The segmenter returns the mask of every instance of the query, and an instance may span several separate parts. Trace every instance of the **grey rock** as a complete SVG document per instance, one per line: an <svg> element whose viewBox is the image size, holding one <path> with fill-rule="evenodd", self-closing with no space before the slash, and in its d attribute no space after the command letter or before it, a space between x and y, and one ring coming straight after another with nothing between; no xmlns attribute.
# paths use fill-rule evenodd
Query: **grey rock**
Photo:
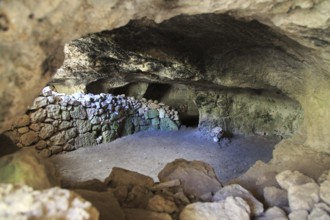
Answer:
<svg viewBox="0 0 330 220"><path fill-rule="evenodd" d="M315 204L319 202L320 198L319 194L320 190L320 187L314 182L304 184L300 185L293 185L289 187L288 194L289 205L291 210L297 210L304 209L310 211L311 211Z"/></svg>
<svg viewBox="0 0 330 220"><path fill-rule="evenodd" d="M72 128L65 131L65 139L68 140L75 138L77 135L77 130L76 128Z"/></svg>
<svg viewBox="0 0 330 220"><path fill-rule="evenodd" d="M76 121L76 125L78 130L78 134L79 132L80 134L83 133L90 131L92 128L92 123L91 125L90 121L86 120L81 120L77 119Z"/></svg>
<svg viewBox="0 0 330 220"><path fill-rule="evenodd" d="M39 142L39 138L36 132L32 131L30 131L24 134L20 137L20 143L26 146L30 146L32 144L37 142L38 140Z"/></svg>
<svg viewBox="0 0 330 220"><path fill-rule="evenodd" d="M47 158L51 156L51 151L49 149L45 148L46 149L42 149L39 154L41 154L39 155L45 158Z"/></svg>
<svg viewBox="0 0 330 220"><path fill-rule="evenodd" d="M320 185L320 196L323 201L329 205L330 205L330 180L327 180L323 181Z"/></svg>
<svg viewBox="0 0 330 220"><path fill-rule="evenodd" d="M76 148L79 147L83 147L96 145L96 135L94 133L86 132L88 133L81 134L77 137L75 139L75 144Z"/></svg>
<svg viewBox="0 0 330 220"><path fill-rule="evenodd" d="M288 218L286 214L283 210L278 207L274 207L267 209L263 216L256 219L261 220L288 220Z"/></svg>
<svg viewBox="0 0 330 220"><path fill-rule="evenodd" d="M159 113L159 118L161 119L165 117L165 110L163 108L159 108L161 109L158 109Z"/></svg>
<svg viewBox="0 0 330 220"><path fill-rule="evenodd" d="M55 130L54 126L50 124L43 124L43 126L40 131L39 133L39 137L42 139L46 139L50 137L54 134Z"/></svg>
<svg viewBox="0 0 330 220"><path fill-rule="evenodd" d="M308 217L308 220L330 220L330 216L327 212L320 208L316 207L317 208L314 208L311 212Z"/></svg>
<svg viewBox="0 0 330 220"><path fill-rule="evenodd" d="M290 220L307 220L308 218L308 211L306 210L295 210L291 212L288 216Z"/></svg>
<svg viewBox="0 0 330 220"><path fill-rule="evenodd" d="M61 131L59 132L50 138L50 140L53 146L54 145L61 145L65 144L67 140L66 141L66 136L65 138L66 131Z"/></svg>
<svg viewBox="0 0 330 220"><path fill-rule="evenodd" d="M275 206L281 207L288 206L288 195L287 191L276 187L265 187L264 190L264 196L266 204L270 207Z"/></svg>
<svg viewBox="0 0 330 220"><path fill-rule="evenodd" d="M50 150L52 155L57 154L61 152L62 152L63 149L62 146L55 145L50 147L49 146L49 150Z"/></svg>
<svg viewBox="0 0 330 220"><path fill-rule="evenodd" d="M60 119L61 117L60 110L61 112L60 107L61 106L52 104L47 106L46 105L47 117L49 118L56 119Z"/></svg>
<svg viewBox="0 0 330 220"><path fill-rule="evenodd" d="M226 198L231 196L235 197L239 197L243 199L249 204L251 212L252 215L257 216L263 213L264 209L263 204L256 199L251 193L241 186L237 184L231 184L233 185L228 185L224 187L217 192L215 194L212 199L213 202L221 201L226 199Z"/></svg>
<svg viewBox="0 0 330 220"><path fill-rule="evenodd" d="M87 114L85 108L82 106L76 106L76 108L75 106L71 112L70 110L70 114L72 118L77 119L85 119L87 118Z"/></svg>
<svg viewBox="0 0 330 220"><path fill-rule="evenodd" d="M160 122L159 118L154 118L151 120L151 124L154 126L158 126L160 123Z"/></svg>
<svg viewBox="0 0 330 220"><path fill-rule="evenodd" d="M69 121L71 119L70 112L68 111L62 111L62 120Z"/></svg>
<svg viewBox="0 0 330 220"><path fill-rule="evenodd" d="M59 126L60 122L59 120L54 120L52 123L52 125L56 128Z"/></svg>
<svg viewBox="0 0 330 220"><path fill-rule="evenodd" d="M276 179L280 186L284 189L289 190L290 185L291 186L300 185L307 183L309 183L316 182L311 178L309 177L304 175L298 171L293 171L287 170L280 173L276 176Z"/></svg>
<svg viewBox="0 0 330 220"><path fill-rule="evenodd" d="M219 182L213 169L210 165L201 161L189 161L183 159L179 159L167 164L160 172L158 175L159 181L164 182L176 179L180 180L182 188L186 194L191 195L198 197L210 192L215 193L221 189L222 187L221 183Z"/></svg>
<svg viewBox="0 0 330 220"><path fill-rule="evenodd" d="M73 125L74 124L70 121L63 121L59 124L58 129L59 131L64 130L65 130L72 127Z"/></svg>
<svg viewBox="0 0 330 220"><path fill-rule="evenodd" d="M236 197L228 197L224 200L219 202L211 203L193 203L186 206L181 213L179 217L180 220L221 220L225 219L232 220L250 220L250 208L248 204L242 198Z"/></svg>
<svg viewBox="0 0 330 220"><path fill-rule="evenodd" d="M33 110L44 107L45 106L47 106L48 102L48 101L47 97L36 97L38 98L34 99L33 104L30 108L32 110Z"/></svg>
<svg viewBox="0 0 330 220"><path fill-rule="evenodd" d="M178 130L178 127L176 123L169 118L163 118L161 119L160 120L160 130L174 130L174 131Z"/></svg>
<svg viewBox="0 0 330 220"><path fill-rule="evenodd" d="M48 103L53 104L54 104L56 100L55 101L55 97L51 96L49 96L47 97Z"/></svg>
<svg viewBox="0 0 330 220"><path fill-rule="evenodd" d="M102 131L103 143L107 143L112 141L115 140L117 136L115 132L113 131L107 130L103 132Z"/></svg>

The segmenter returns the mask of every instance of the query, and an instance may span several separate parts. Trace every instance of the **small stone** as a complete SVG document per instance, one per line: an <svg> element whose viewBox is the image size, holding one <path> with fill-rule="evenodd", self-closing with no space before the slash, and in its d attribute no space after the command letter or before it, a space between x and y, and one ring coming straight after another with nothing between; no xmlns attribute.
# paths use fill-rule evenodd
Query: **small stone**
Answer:
<svg viewBox="0 0 330 220"><path fill-rule="evenodd" d="M228 197L224 200L219 202L211 203L203 203L199 202L190 204L185 207L181 213L179 217L180 220L208 220L212 219L217 220L225 219L240 220L250 220L250 208L248 204L242 198L236 197Z"/></svg>
<svg viewBox="0 0 330 220"><path fill-rule="evenodd" d="M31 124L29 127L30 129L36 131L40 131L41 127L40 124Z"/></svg>
<svg viewBox="0 0 330 220"><path fill-rule="evenodd" d="M311 212L308 217L308 220L330 220L330 216L327 212L320 208L316 208L318 207L314 208Z"/></svg>
<svg viewBox="0 0 330 220"><path fill-rule="evenodd" d="M286 190L280 189L276 187L265 187L264 190L264 196L266 204L270 207L276 206L281 207L288 206L288 195Z"/></svg>
<svg viewBox="0 0 330 220"><path fill-rule="evenodd" d="M55 130L54 126L50 124L43 124L43 126L40 131L39 133L39 137L42 139L46 139L50 137L54 134Z"/></svg>
<svg viewBox="0 0 330 220"><path fill-rule="evenodd" d="M23 145L28 146L39 141L39 138L36 132L32 131L30 131L24 134L20 137L20 141Z"/></svg>
<svg viewBox="0 0 330 220"><path fill-rule="evenodd" d="M20 127L22 128L18 128L17 130L19 134L23 134L28 132L29 130L29 128L27 127Z"/></svg>
<svg viewBox="0 0 330 220"><path fill-rule="evenodd" d="M52 123L52 124L55 128L59 126L60 123L59 120L54 120Z"/></svg>
<svg viewBox="0 0 330 220"><path fill-rule="evenodd" d="M30 117L27 115L22 115L24 116L20 116L16 121L14 124L14 127L17 128L26 126L30 124Z"/></svg>
<svg viewBox="0 0 330 220"><path fill-rule="evenodd" d="M73 123L70 121L63 121L59 124L58 129L59 131L68 129L69 128L73 126Z"/></svg>
<svg viewBox="0 0 330 220"><path fill-rule="evenodd" d="M289 187L288 194L289 205L291 210L297 210L304 209L310 211L311 211L314 206L320 199L319 193L320 191L320 187L314 182L304 184L300 185L293 185Z"/></svg>
<svg viewBox="0 0 330 220"><path fill-rule="evenodd" d="M70 112L68 111L62 111L62 120L67 121L69 121L71 119Z"/></svg>
<svg viewBox="0 0 330 220"><path fill-rule="evenodd" d="M288 217L289 217L290 220L307 220L308 218L308 211L306 210L295 210L291 212Z"/></svg>
<svg viewBox="0 0 330 220"><path fill-rule="evenodd" d="M61 112L60 107L61 106L52 104L50 105L49 105L46 107L47 115L48 118L56 119L60 119L61 117L60 110Z"/></svg>
<svg viewBox="0 0 330 220"><path fill-rule="evenodd" d="M237 197L239 197L243 199L249 204L251 212L252 215L257 216L263 213L264 209L263 204L256 199L251 193L241 186L237 184L231 184L233 185L228 185L224 187L217 192L215 194L212 199L213 202L221 201L230 196Z"/></svg>
<svg viewBox="0 0 330 220"><path fill-rule="evenodd" d="M70 112L71 117L75 119L85 119L87 118L87 114L85 109L83 108L85 107L79 106L75 106L77 107L73 107L75 108L71 111Z"/></svg>
<svg viewBox="0 0 330 220"><path fill-rule="evenodd" d="M159 195L154 195L148 202L147 209L158 212L165 212L170 214L175 212L179 210L178 209L176 205L173 201L165 199L165 198Z"/></svg>
<svg viewBox="0 0 330 220"><path fill-rule="evenodd" d="M309 177L304 175L298 171L294 171L286 170L276 175L276 179L280 186L284 189L289 190L289 187L295 185L301 185L307 183L311 183L316 182L311 178Z"/></svg>
<svg viewBox="0 0 330 220"><path fill-rule="evenodd" d="M72 128L65 131L65 140L69 140L76 137L77 135L77 130L76 128Z"/></svg>
<svg viewBox="0 0 330 220"><path fill-rule="evenodd" d="M41 150L41 152L39 153L42 157L47 158L51 156L51 151L50 150L45 148L46 149Z"/></svg>
<svg viewBox="0 0 330 220"><path fill-rule="evenodd" d="M50 145L62 145L66 143L66 140L65 135L66 131L61 131L59 132L50 138L51 143L53 143Z"/></svg>
<svg viewBox="0 0 330 220"><path fill-rule="evenodd" d="M48 149L50 150L52 155L57 154L61 152L62 152L63 148L60 146L55 145L53 146L52 146Z"/></svg>

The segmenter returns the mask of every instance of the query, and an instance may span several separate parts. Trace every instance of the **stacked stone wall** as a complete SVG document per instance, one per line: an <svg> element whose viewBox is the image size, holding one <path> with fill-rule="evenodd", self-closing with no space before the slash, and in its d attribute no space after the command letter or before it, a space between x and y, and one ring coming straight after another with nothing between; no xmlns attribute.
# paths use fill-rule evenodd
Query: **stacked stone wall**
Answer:
<svg viewBox="0 0 330 220"><path fill-rule="evenodd" d="M154 100L147 100L143 98L137 101L134 97L127 97L124 95L115 95L102 93L97 95L89 94L76 93L72 95L67 95L55 92L50 87L46 87L42 91L40 95L34 100L33 105L28 108L28 111L15 122L11 131L7 132L15 141L19 147L33 147L38 151L45 156L50 156L65 151L70 151L79 148L109 142L121 136L132 134L136 132L147 130L178 130L180 124L178 112L169 106Z"/></svg>

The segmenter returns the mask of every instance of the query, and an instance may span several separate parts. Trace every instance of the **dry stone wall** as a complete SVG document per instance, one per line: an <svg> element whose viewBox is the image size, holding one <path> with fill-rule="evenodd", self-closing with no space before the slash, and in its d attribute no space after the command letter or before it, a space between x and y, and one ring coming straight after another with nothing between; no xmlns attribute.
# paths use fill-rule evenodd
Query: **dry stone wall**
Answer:
<svg viewBox="0 0 330 220"><path fill-rule="evenodd" d="M34 147L45 156L49 156L64 151L70 151L79 148L109 142L123 135L132 134L139 131L148 130L178 130L180 124L178 112L169 106L154 100L147 100L145 99L137 100L133 97L125 97L125 95L114 95L102 93L97 95L89 94L76 93L72 95L67 95L53 91L50 87L46 87L38 97L34 100L33 105L29 107L27 113L18 119L10 132L19 147Z"/></svg>

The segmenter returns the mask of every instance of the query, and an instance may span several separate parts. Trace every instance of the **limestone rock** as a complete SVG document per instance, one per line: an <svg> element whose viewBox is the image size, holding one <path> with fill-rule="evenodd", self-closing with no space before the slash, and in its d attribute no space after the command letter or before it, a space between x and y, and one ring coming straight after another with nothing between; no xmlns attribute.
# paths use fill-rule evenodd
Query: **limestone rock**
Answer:
<svg viewBox="0 0 330 220"><path fill-rule="evenodd" d="M75 107L74 108L71 112L70 110L70 113L71 117L75 119L85 119L87 116L86 110L83 108L85 107L79 106Z"/></svg>
<svg viewBox="0 0 330 220"><path fill-rule="evenodd" d="M288 220L286 213L281 209L275 206L275 207L270 208L266 210L266 211L262 217L258 218L258 220Z"/></svg>
<svg viewBox="0 0 330 220"><path fill-rule="evenodd" d="M102 220L112 220L110 219L119 220L125 220L125 216L123 211L119 205L118 202L114 196L111 192L112 191L102 192L98 192L86 190L84 190L78 189L80 190L75 190L75 192L88 201L98 210L100 214L99 219Z"/></svg>
<svg viewBox="0 0 330 220"><path fill-rule="evenodd" d="M43 122L44 122L47 116L47 111L44 109L38 109L38 110L30 114L32 115L30 115L32 123Z"/></svg>
<svg viewBox="0 0 330 220"><path fill-rule="evenodd" d="M329 205L330 205L330 180L327 180L323 181L320 185L320 195L321 199Z"/></svg>
<svg viewBox="0 0 330 220"><path fill-rule="evenodd" d="M9 184L0 184L0 207L0 219L52 219L75 220L97 220L99 216L98 212L91 204L91 203L83 199L74 192L56 187L39 191L26 186L21 186Z"/></svg>
<svg viewBox="0 0 330 220"><path fill-rule="evenodd" d="M181 213L179 219L182 220L208 220L212 219L217 220L221 220L225 219L232 220L250 220L250 208L248 204L242 199L238 197L227 197L226 199L219 202L209 203L193 203L186 206Z"/></svg>
<svg viewBox="0 0 330 220"><path fill-rule="evenodd" d="M24 116L20 116L16 121L14 124L14 128L15 127L17 128L26 126L30 124L30 117L27 115L22 115Z"/></svg>
<svg viewBox="0 0 330 220"><path fill-rule="evenodd" d="M28 146L29 146L34 143L36 143L39 139L39 138L36 132L30 130L30 131L24 134L20 137L20 141L23 145Z"/></svg>
<svg viewBox="0 0 330 220"><path fill-rule="evenodd" d="M4 183L21 184L25 184L30 186L36 189L44 189L59 185L61 183L54 165L50 162L38 156L34 150L35 149L22 149L14 154L3 156L0 160L0 182ZM37 175L31 175L35 173Z"/></svg>
<svg viewBox="0 0 330 220"><path fill-rule="evenodd" d="M303 185L301 184L310 183L314 183L315 181L311 178L307 176L304 175L298 171L293 171L287 170L280 173L276 176L276 179L280 186L284 189L289 190L290 186Z"/></svg>
<svg viewBox="0 0 330 220"><path fill-rule="evenodd" d="M51 104L52 105L47 105L46 107L47 113L47 117L53 119L60 119L61 117L60 111L61 111L60 107L59 105Z"/></svg>
<svg viewBox="0 0 330 220"><path fill-rule="evenodd" d="M54 134L55 130L54 126L50 124L43 124L43 126L40 131L39 134L39 136L40 138L45 140L46 139L50 137Z"/></svg>
<svg viewBox="0 0 330 220"><path fill-rule="evenodd" d="M154 195L148 202L147 209L157 212L163 212L171 214L172 213L178 211L178 209L176 205L173 201L165 199L165 198L159 195Z"/></svg>
<svg viewBox="0 0 330 220"><path fill-rule="evenodd" d="M295 210L291 212L288 216L290 220L307 220L308 218L308 211L306 210Z"/></svg>
<svg viewBox="0 0 330 220"><path fill-rule="evenodd" d="M168 164L159 172L158 177L161 182L163 182L178 179L181 183L182 188L186 194L195 196L199 197L209 192L215 193L223 187L217 178L215 173L213 169L210 165L205 163L201 161L189 161L182 159L178 159Z"/></svg>
<svg viewBox="0 0 330 220"><path fill-rule="evenodd" d="M75 138L75 146L78 147L84 147L96 145L96 139L95 134L90 132L85 132L87 133L82 134Z"/></svg>
<svg viewBox="0 0 330 220"><path fill-rule="evenodd" d="M145 210L141 209L137 209L125 208L123 210L125 214L126 218L126 220L165 220L172 220L171 216L169 214L165 213L161 213Z"/></svg>
<svg viewBox="0 0 330 220"><path fill-rule="evenodd" d="M265 187L264 190L264 196L266 204L270 207L276 206L281 207L288 206L288 194L286 190L280 189L276 187Z"/></svg>
<svg viewBox="0 0 330 220"><path fill-rule="evenodd" d="M313 182L309 182L311 183L307 183L300 185L292 185L289 187L288 194L289 205L291 210L297 210L304 209L310 211L311 211L314 206L320 199L320 194L319 196L320 191L320 187L315 183Z"/></svg>
<svg viewBox="0 0 330 220"><path fill-rule="evenodd" d="M311 212L308 217L308 220L330 220L330 216L327 212L320 208L316 208L318 207L314 208Z"/></svg>
<svg viewBox="0 0 330 220"><path fill-rule="evenodd" d="M224 187L217 192L215 194L212 199L212 201L216 202L224 200L228 197L239 197L243 199L249 204L251 212L252 215L257 216L264 212L263 204L256 199L254 197L252 194L241 186L237 184L231 184L233 185L228 185Z"/></svg>
<svg viewBox="0 0 330 220"><path fill-rule="evenodd" d="M131 188L133 185L144 186L150 188L154 185L154 182L152 178L136 172L127 170L122 168L114 167L113 167L111 172L109 176L104 181L107 185L113 188L115 188L122 185L125 185Z"/></svg>

